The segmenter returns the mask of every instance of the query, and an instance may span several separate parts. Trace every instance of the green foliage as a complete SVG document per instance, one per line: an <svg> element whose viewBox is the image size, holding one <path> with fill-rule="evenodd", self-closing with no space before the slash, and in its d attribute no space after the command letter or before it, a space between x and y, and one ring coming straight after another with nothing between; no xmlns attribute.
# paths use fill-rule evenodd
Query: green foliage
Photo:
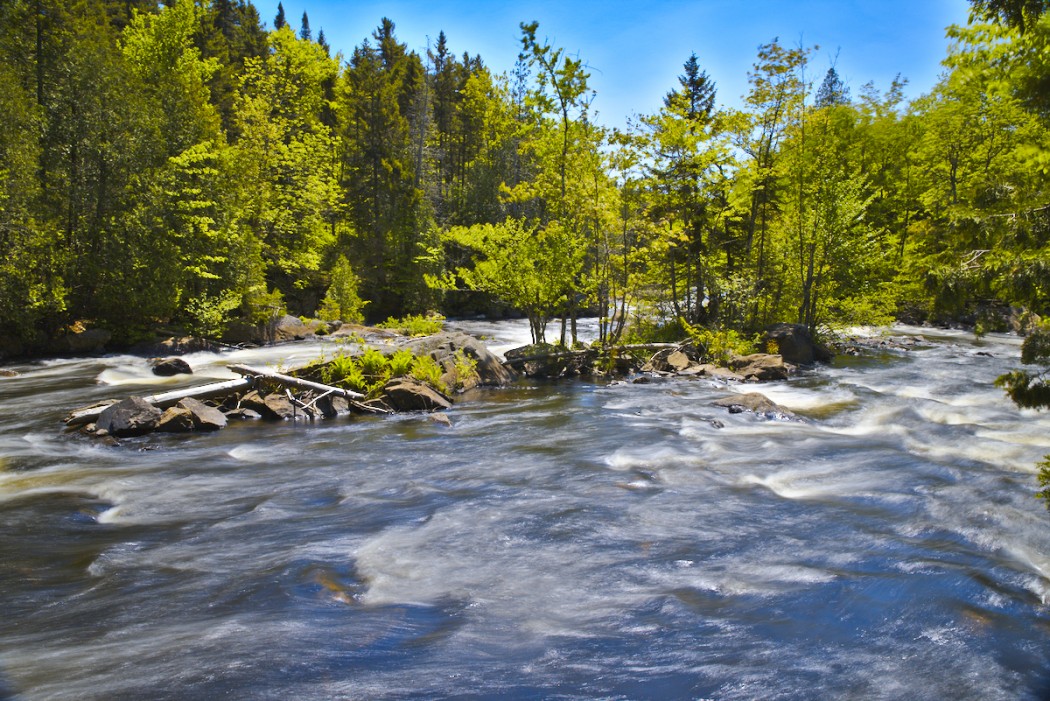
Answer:
<svg viewBox="0 0 1050 701"><path fill-rule="evenodd" d="M402 349L395 352L389 359L389 368L391 377L398 377L406 375L410 373L413 366L416 361L416 357L408 350Z"/></svg>
<svg viewBox="0 0 1050 701"><path fill-rule="evenodd" d="M339 256L330 273L330 283L325 297L318 311L318 316L323 320L330 321L339 320L352 323L360 323L363 319L363 309L367 302L363 301L358 294L359 280L344 256Z"/></svg>
<svg viewBox="0 0 1050 701"><path fill-rule="evenodd" d="M415 379L425 383L443 392L448 391L441 379L444 373L440 364L429 356L418 356L410 372L410 376Z"/></svg>
<svg viewBox="0 0 1050 701"><path fill-rule="evenodd" d="M228 293L220 298L203 295L192 298L186 302L185 307L186 314L189 318L189 326L192 334L204 338L216 338L221 337L231 317L232 312L238 309L242 303L240 295L233 293Z"/></svg>
<svg viewBox="0 0 1050 701"><path fill-rule="evenodd" d="M402 335L415 337L432 335L441 332L446 318L438 314L429 314L427 315L410 315L396 319L392 317L383 322L376 324L377 328L392 330Z"/></svg>
<svg viewBox="0 0 1050 701"><path fill-rule="evenodd" d="M735 330L729 329L710 329L705 327L693 326L682 320L681 323L692 341L702 352L702 356L710 362L721 365L725 365L735 356L749 355L757 351L757 340L747 338Z"/></svg>
<svg viewBox="0 0 1050 701"><path fill-rule="evenodd" d="M1036 372L1021 370L1012 371L997 378L996 385L1004 390L1017 405L1026 408L1050 408L1050 326L1044 325L1028 335L1022 345L1021 361L1027 365L1041 365L1042 369Z"/></svg>

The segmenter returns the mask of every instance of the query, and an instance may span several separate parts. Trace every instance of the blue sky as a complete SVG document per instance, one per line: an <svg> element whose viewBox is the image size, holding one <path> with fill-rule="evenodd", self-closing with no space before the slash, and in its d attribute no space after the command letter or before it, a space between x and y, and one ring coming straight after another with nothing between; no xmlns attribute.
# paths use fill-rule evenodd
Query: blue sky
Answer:
<svg viewBox="0 0 1050 701"><path fill-rule="evenodd" d="M948 44L943 29L951 23L965 24L970 4L965 0L779 0L573 1L467 2L456 0L282 0L289 24L297 28L305 10L315 36L323 28L329 45L346 56L372 32L385 15L394 21L398 38L421 55L444 29L452 52L478 54L497 73L511 69L520 47L520 21L540 21L539 35L589 64L600 122L621 128L631 115L656 112L666 91L676 86L684 61L695 51L701 66L716 83L719 104L737 106L747 89L747 73L755 59L758 46L777 37L786 45L820 46L812 55L812 72L818 82L832 62L855 94L868 80L884 91L899 72L910 81L905 94L911 99L928 91L937 81ZM277 0L256 0L262 19L271 27L276 14Z"/></svg>

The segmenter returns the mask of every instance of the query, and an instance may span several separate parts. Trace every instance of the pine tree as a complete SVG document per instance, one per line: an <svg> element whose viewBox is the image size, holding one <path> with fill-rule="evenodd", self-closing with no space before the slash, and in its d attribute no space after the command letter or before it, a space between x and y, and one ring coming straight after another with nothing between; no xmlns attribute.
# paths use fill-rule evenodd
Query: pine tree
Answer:
<svg viewBox="0 0 1050 701"><path fill-rule="evenodd" d="M279 30L287 25L285 11L281 2L278 2L277 13L274 22L274 29Z"/></svg>
<svg viewBox="0 0 1050 701"><path fill-rule="evenodd" d="M300 39L307 41L312 41L312 33L310 28L308 14L304 10L301 21L301 26L299 34Z"/></svg>

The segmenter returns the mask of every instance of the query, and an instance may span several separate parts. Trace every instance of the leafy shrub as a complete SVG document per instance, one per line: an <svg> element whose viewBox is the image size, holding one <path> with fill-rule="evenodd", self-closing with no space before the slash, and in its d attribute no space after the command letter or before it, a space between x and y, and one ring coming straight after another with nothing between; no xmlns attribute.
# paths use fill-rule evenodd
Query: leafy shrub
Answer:
<svg viewBox="0 0 1050 701"><path fill-rule="evenodd" d="M719 364L726 364L734 356L751 354L755 352L757 344L756 339L749 339L733 329L711 329L700 326L693 326L684 320L680 320L682 327L686 329L691 339L698 348L702 349L704 357L712 362Z"/></svg>
<svg viewBox="0 0 1050 701"><path fill-rule="evenodd" d="M454 354L455 364L454 372L455 376L455 383L457 388L463 387L467 382L478 377L477 368L477 360L466 354L461 348Z"/></svg>
<svg viewBox="0 0 1050 701"><path fill-rule="evenodd" d="M392 317L376 325L378 328L389 329L406 336L425 336L437 333L442 330L445 317L435 314L426 316L420 315L412 315L397 319Z"/></svg>
<svg viewBox="0 0 1050 701"><path fill-rule="evenodd" d="M395 352L389 359L389 369L391 377L398 377L408 375L411 371L412 367L417 358L408 350L403 349Z"/></svg>
<svg viewBox="0 0 1050 701"><path fill-rule="evenodd" d="M448 391L441 379L444 373L440 364L429 356L419 356L415 360L410 373L410 376L415 379L428 384L444 392Z"/></svg>

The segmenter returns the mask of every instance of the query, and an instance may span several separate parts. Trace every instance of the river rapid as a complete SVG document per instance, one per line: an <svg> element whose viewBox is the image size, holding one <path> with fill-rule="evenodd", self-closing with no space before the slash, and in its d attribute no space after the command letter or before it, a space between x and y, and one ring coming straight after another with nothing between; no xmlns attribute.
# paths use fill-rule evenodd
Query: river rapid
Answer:
<svg viewBox="0 0 1050 701"><path fill-rule="evenodd" d="M802 373L785 382L735 388L707 380L671 379L644 384L568 381L471 392L450 411L451 427L419 415L349 418L312 424L241 422L215 434L147 436L112 447L62 429L63 413L96 399L155 393L187 380L153 377L141 358L66 359L11 366L20 376L0 379L0 697L16 699L394 699L476 698L747 699L1045 699L1050 691L1050 513L1034 496L1036 464L1050 449L1050 412L1019 411L991 382L1020 364L1017 338L897 327L893 332L926 338L911 350L882 350ZM334 350L328 342L187 357L199 380L228 377L227 361L290 367ZM730 393L755 390L797 413L806 421L766 421L710 405ZM527 341L527 324L465 324L498 351Z"/></svg>

